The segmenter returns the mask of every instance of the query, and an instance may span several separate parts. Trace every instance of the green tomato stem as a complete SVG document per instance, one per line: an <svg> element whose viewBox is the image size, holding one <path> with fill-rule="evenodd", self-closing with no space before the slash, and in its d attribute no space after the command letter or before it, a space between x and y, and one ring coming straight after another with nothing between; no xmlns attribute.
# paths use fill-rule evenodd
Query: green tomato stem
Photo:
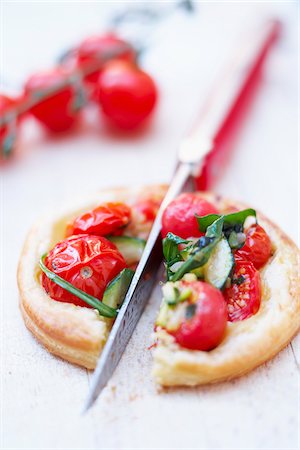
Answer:
<svg viewBox="0 0 300 450"><path fill-rule="evenodd" d="M65 74L65 80L49 88L44 89L39 92L33 92L17 106L13 106L6 111L0 118L0 128L8 124L12 119L22 115L36 105L60 92L68 87L73 86L76 81L80 82L83 77L94 73L103 67L106 62L121 55L124 51L124 46L120 45L117 49L108 53L97 61L92 61L85 64L82 68L76 69L69 74Z"/></svg>

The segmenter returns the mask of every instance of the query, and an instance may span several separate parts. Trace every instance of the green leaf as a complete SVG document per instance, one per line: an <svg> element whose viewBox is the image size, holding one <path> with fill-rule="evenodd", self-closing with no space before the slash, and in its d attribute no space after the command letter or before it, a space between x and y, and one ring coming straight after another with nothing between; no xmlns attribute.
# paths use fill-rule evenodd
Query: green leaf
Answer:
<svg viewBox="0 0 300 450"><path fill-rule="evenodd" d="M224 216L219 216L212 224L208 226L206 232L205 236L210 237L216 237L220 238L222 236L222 232L224 223Z"/></svg>
<svg viewBox="0 0 300 450"><path fill-rule="evenodd" d="M170 274L170 281L176 281L182 278L185 274L190 272L195 269L204 265L208 260L214 248L221 238L222 237L215 237L213 241L206 246L194 252L174 274Z"/></svg>
<svg viewBox="0 0 300 450"><path fill-rule="evenodd" d="M171 240L172 241L178 245L181 244L187 244L191 241L182 238L170 232L169 231L165 239Z"/></svg>
<svg viewBox="0 0 300 450"><path fill-rule="evenodd" d="M94 297L75 287L70 283L65 280L50 270L45 266L44 261L46 255L43 255L40 260L39 265L41 269L49 279L59 286L82 300L86 303L94 308L98 311L100 315L110 318L115 318L117 315L117 310L106 305Z"/></svg>
<svg viewBox="0 0 300 450"><path fill-rule="evenodd" d="M163 241L163 251L164 257L167 262L174 259L179 252L178 247L179 244L187 244L191 241L188 241L177 236L172 233L169 232L166 237Z"/></svg>
<svg viewBox="0 0 300 450"><path fill-rule="evenodd" d="M165 239L163 239L163 252L166 263L167 277L168 281L174 272L170 271L170 267L175 263L183 260L181 253L178 248L179 243L180 244L187 244L191 241L188 241L177 236L172 233L168 233Z"/></svg>
<svg viewBox="0 0 300 450"><path fill-rule="evenodd" d="M244 224L246 218L250 216L254 216L256 219L256 212L253 208L250 208L233 213L224 216L224 223L226 226L231 225L238 223Z"/></svg>
<svg viewBox="0 0 300 450"><path fill-rule="evenodd" d="M190 253L188 257L181 267L174 273L168 270L171 264L167 265L167 270L168 280L176 281L182 278L184 274L189 272L202 266L207 262L215 246L222 236L222 231L224 219L222 215L211 225L208 228L205 237L201 237L190 249ZM178 251L178 244L176 244L177 253L172 254L173 258L172 263L182 260L181 254ZM205 242L205 238L209 238L207 240L207 244L203 246L198 244L204 240ZM174 244L178 241L172 237L170 237ZM191 241L185 241L180 238L182 242L178 243L188 243ZM177 257L176 261L173 260Z"/></svg>
<svg viewBox="0 0 300 450"><path fill-rule="evenodd" d="M205 233L208 227L214 223L212 222L214 222L222 216L218 214L211 214L203 216L198 216L200 215L195 214L196 219L198 223L199 229L201 232Z"/></svg>
<svg viewBox="0 0 300 450"><path fill-rule="evenodd" d="M233 226L237 224L241 224L243 225L245 221L248 216L252 216L256 217L256 211L252 208L247 209L226 215L224 215L224 228L228 228ZM200 217L196 214L196 218L201 232L205 232L209 226L213 224L217 219L221 217L221 215L213 214Z"/></svg>

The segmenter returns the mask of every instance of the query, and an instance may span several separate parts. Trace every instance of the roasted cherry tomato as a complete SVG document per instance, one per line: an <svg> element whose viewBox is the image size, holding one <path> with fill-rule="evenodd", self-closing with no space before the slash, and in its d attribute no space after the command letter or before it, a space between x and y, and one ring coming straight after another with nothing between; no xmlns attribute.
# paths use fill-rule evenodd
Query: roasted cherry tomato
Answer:
<svg viewBox="0 0 300 450"><path fill-rule="evenodd" d="M52 271L72 284L77 288L101 300L105 289L108 283L122 270L126 267L125 260L114 245L106 239L102 237L86 235L79 235L77 236L72 236L60 242L50 251L45 259L45 265ZM79 306L90 307L79 298L60 287L52 281L44 274L42 274L42 284L46 291L52 299L63 302L72 303Z"/></svg>
<svg viewBox="0 0 300 450"><path fill-rule="evenodd" d="M73 85L65 88L41 101L30 109L31 114L51 132L63 132L71 128L77 122L81 105L82 95L81 88L77 85ZM48 71L32 75L27 81L24 88L27 96L34 99L42 96L44 92L51 92L51 90L66 83L67 77L67 73L60 68L56 68Z"/></svg>
<svg viewBox="0 0 300 450"><path fill-rule="evenodd" d="M242 248L235 253L236 257L251 261L256 268L259 269L267 262L270 257L272 253L272 248L271 241L269 237L263 228L259 225L252 225L248 230L246 235L246 239L245 243Z"/></svg>
<svg viewBox="0 0 300 450"><path fill-rule="evenodd" d="M78 65L83 66L87 63L105 62L109 59L120 59L130 61L134 61L136 57L136 53L131 45L117 36L113 33L106 33L108 34L97 36L93 36L86 39L79 45L77 52ZM90 83L96 84L101 70L100 68L84 78Z"/></svg>
<svg viewBox="0 0 300 450"><path fill-rule="evenodd" d="M138 201L137 203L133 205L133 209L139 213L143 218L144 223L148 222L152 222L154 221L160 206L161 202L161 200L157 200L150 198L146 199L143 199Z"/></svg>
<svg viewBox="0 0 300 450"><path fill-rule="evenodd" d="M130 130L139 126L149 117L153 110L157 99L157 90L153 79L146 73L140 69L133 63L118 60L107 63L99 76L97 88L97 98L104 115L110 123L124 130Z"/></svg>
<svg viewBox="0 0 300 450"><path fill-rule="evenodd" d="M196 237L203 235L199 230L198 224L195 215L203 216L209 214L217 214L218 212L216 208L212 204L193 193L183 193L170 203L164 212L162 219L162 236L165 237L169 231L170 232L183 238Z"/></svg>
<svg viewBox="0 0 300 450"><path fill-rule="evenodd" d="M14 148L17 132L17 120L12 111L10 121L6 125L0 126L0 161L8 158L12 152ZM0 119L14 107L17 101L5 95L0 94Z"/></svg>
<svg viewBox="0 0 300 450"><path fill-rule="evenodd" d="M222 291L227 304L228 314L228 320L232 322L246 319L257 313L260 306L261 298L261 288L260 275L251 262L237 259L234 272L232 279L231 286Z"/></svg>
<svg viewBox="0 0 300 450"><path fill-rule="evenodd" d="M216 347L223 339L227 323L227 317L226 304L221 292L210 284L201 281L190 282L183 282L185 286L192 290L192 302L187 304L185 311L185 318L176 330L169 333L174 336L177 343L183 347L195 350L207 351Z"/></svg>
<svg viewBox="0 0 300 450"><path fill-rule="evenodd" d="M100 236L104 236L117 233L129 223L131 216L131 210L125 203L118 203L108 202L100 205L94 209L83 214L75 219L71 227L68 228L67 234L91 234Z"/></svg>

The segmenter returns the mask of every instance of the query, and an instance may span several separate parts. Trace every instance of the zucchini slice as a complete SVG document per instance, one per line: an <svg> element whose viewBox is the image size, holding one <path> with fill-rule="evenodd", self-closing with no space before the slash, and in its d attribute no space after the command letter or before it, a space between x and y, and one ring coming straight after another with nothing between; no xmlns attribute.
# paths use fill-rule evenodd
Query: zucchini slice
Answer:
<svg viewBox="0 0 300 450"><path fill-rule="evenodd" d="M208 261L203 268L204 280L216 287L216 288L221 289L223 288L225 284L227 279L230 275L234 266L234 258L229 244L227 239L223 238L218 242L211 255Z"/></svg>
<svg viewBox="0 0 300 450"><path fill-rule="evenodd" d="M131 269L125 268L108 284L104 293L102 300L103 303L115 309L120 307L125 297L131 281L134 273Z"/></svg>
<svg viewBox="0 0 300 450"><path fill-rule="evenodd" d="M108 239L115 244L119 251L122 255L129 266L133 264L138 262L141 258L146 242L145 240L128 236L110 236Z"/></svg>

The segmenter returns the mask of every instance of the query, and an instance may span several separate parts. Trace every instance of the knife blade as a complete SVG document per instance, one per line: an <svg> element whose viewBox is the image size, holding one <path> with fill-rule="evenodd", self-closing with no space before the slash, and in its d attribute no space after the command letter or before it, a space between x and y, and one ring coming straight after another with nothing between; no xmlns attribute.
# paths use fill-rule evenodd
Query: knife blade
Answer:
<svg viewBox="0 0 300 450"><path fill-rule="evenodd" d="M95 401L114 371L123 353L147 302L156 279L156 274L162 261L162 250L160 234L161 226L161 219L163 211L170 201L178 195L182 190L184 185L188 191L187 182L192 188L192 181L190 177L193 169L193 164L187 163L182 163L178 167L170 187L164 199L154 222L145 247L143 254L135 272L127 293L99 360L91 381L90 390L87 401L83 409L83 413L89 409Z"/></svg>
<svg viewBox="0 0 300 450"><path fill-rule="evenodd" d="M200 117L186 138L181 143L178 154L178 165L170 186L158 212L149 236L141 259L132 280L122 306L110 333L93 375L87 400L83 412L87 411L93 404L113 373L123 353L147 302L156 278L156 273L162 260L162 254L160 234L162 214L167 205L182 191L189 191L194 189L193 175L199 175L207 157L214 149L215 139L223 125L240 100L245 91L245 86L250 83L258 67L262 65L270 48L270 42L275 42L274 35L278 33L278 21L269 21L255 34L255 38L249 46L247 41L240 44L233 58L234 64L230 64L226 69L226 75L218 88L209 96L209 100ZM242 52L244 47L248 51Z"/></svg>

